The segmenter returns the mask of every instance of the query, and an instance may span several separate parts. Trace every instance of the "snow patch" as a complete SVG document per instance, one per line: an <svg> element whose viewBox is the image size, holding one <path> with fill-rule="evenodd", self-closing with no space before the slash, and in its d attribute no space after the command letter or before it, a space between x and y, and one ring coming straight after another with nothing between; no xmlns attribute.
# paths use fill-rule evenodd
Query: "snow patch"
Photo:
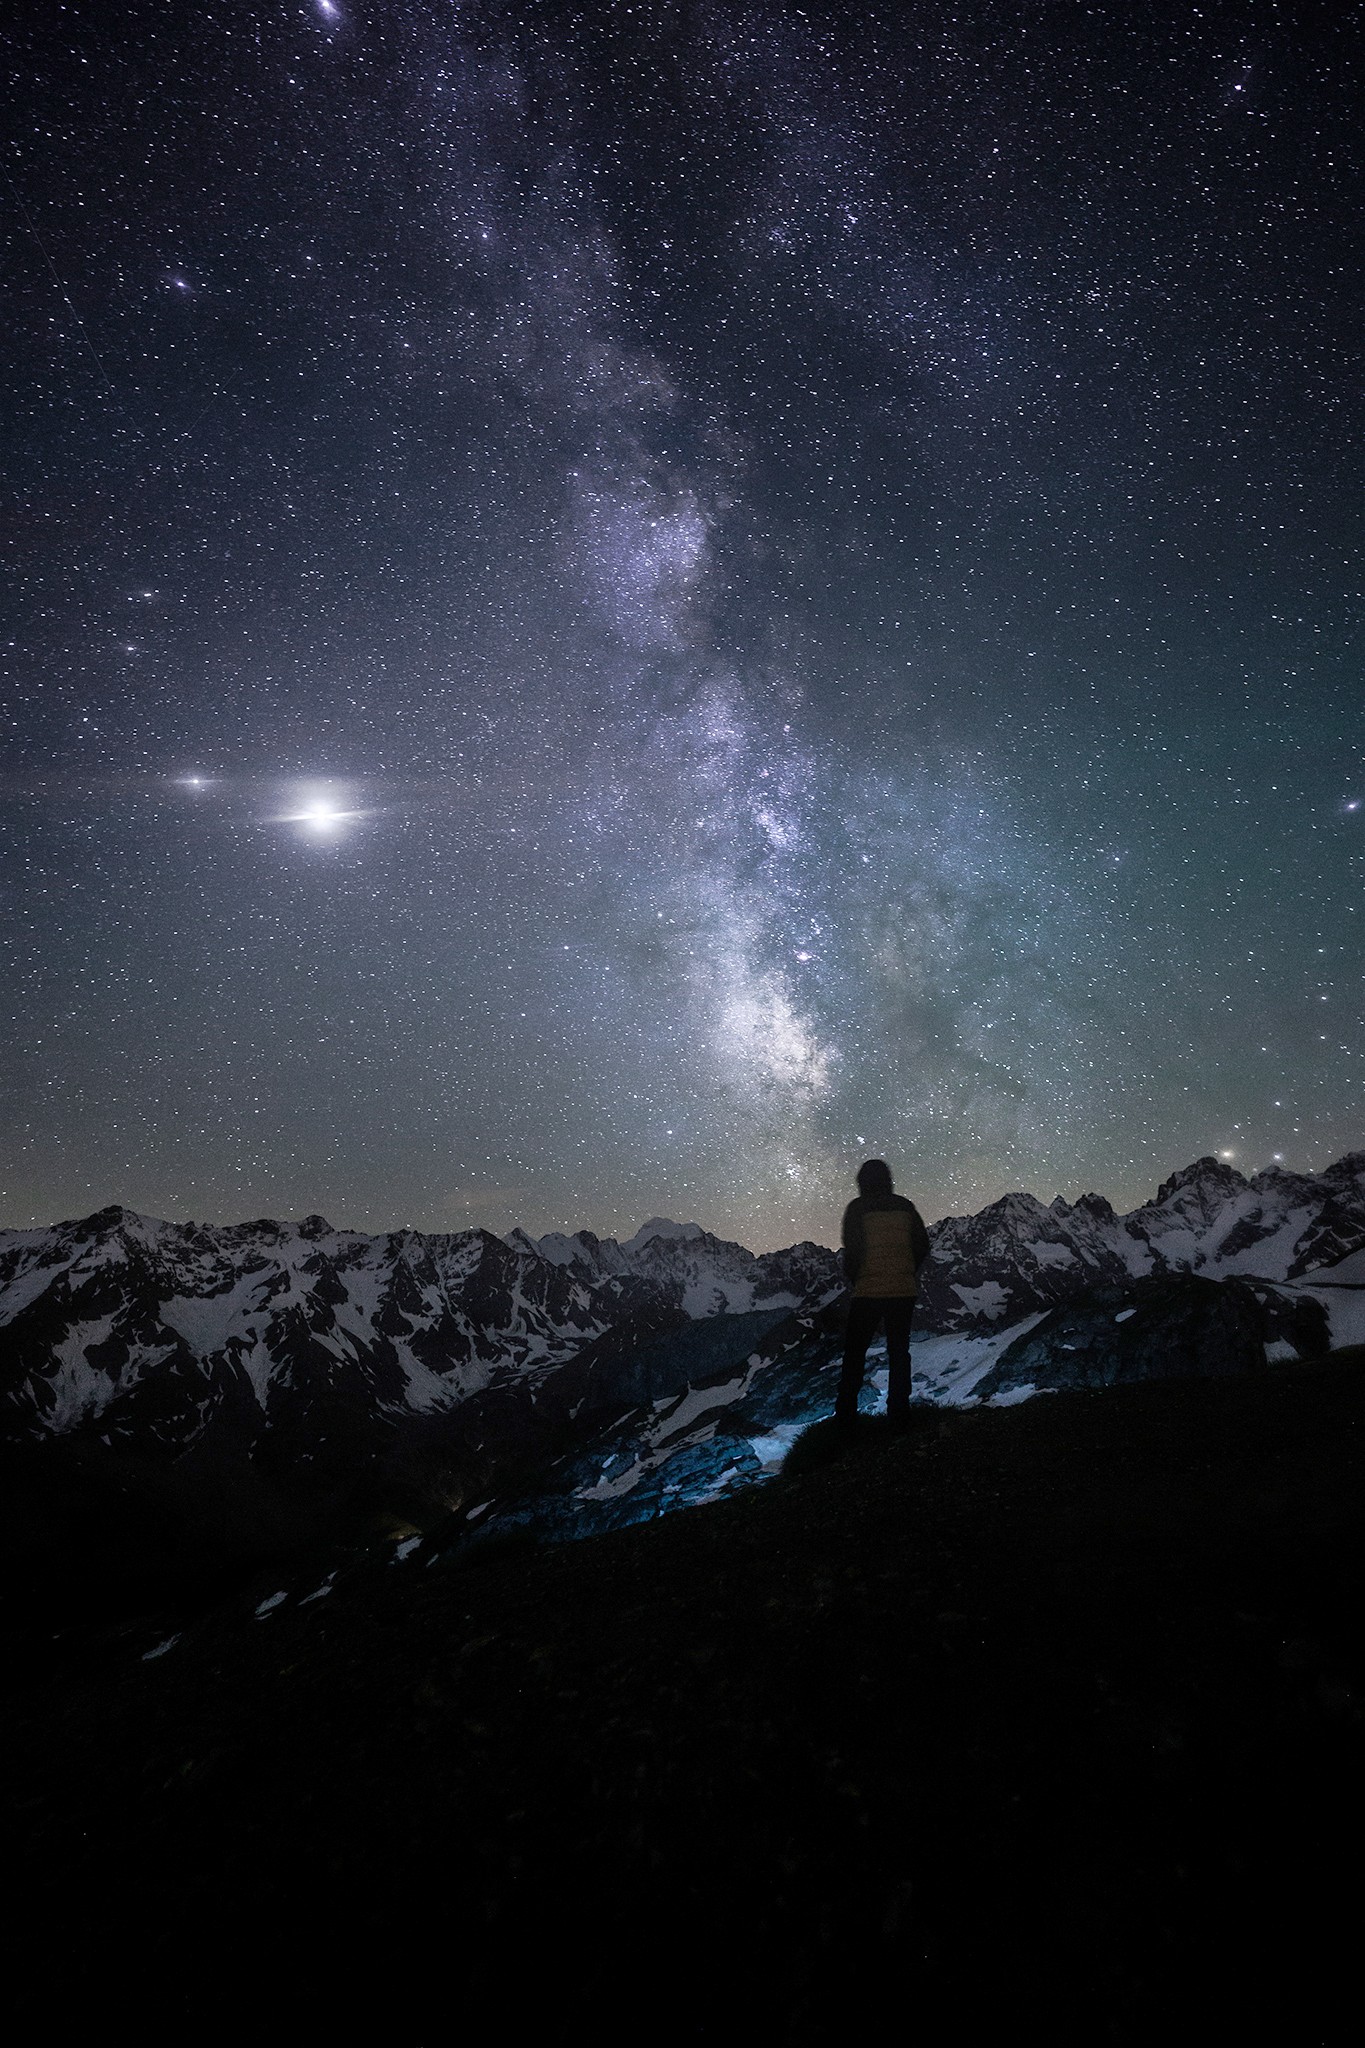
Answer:
<svg viewBox="0 0 1365 2048"><path fill-rule="evenodd" d="M656 1461L645 1458L638 1459L614 1477L607 1477L606 1472L593 1487L577 1489L575 1498L586 1501L603 1501L617 1498L633 1489L654 1467Z"/></svg>
<svg viewBox="0 0 1365 2048"><path fill-rule="evenodd" d="M55 1435L69 1430L88 1417L98 1416L110 1404L119 1386L118 1378L89 1363L88 1351L108 1341L115 1318L111 1314L95 1321L76 1324L52 1351L57 1370L44 1382L52 1398L42 1420Z"/></svg>
<svg viewBox="0 0 1365 2048"><path fill-rule="evenodd" d="M655 1442L660 1444L681 1433L711 1409L730 1404L743 1396L754 1369L752 1365L737 1378L722 1384L690 1389L676 1401L676 1405L666 1406L653 1433Z"/></svg>
<svg viewBox="0 0 1365 2048"><path fill-rule="evenodd" d="M1063 1268L1078 1264L1077 1253L1069 1246L1051 1241L1043 1240L1028 1247L1039 1265L1052 1268Z"/></svg>
<svg viewBox="0 0 1365 2048"><path fill-rule="evenodd" d="M1314 1269L1304 1277L1305 1283L1332 1286L1356 1286L1365 1287L1365 1246L1349 1254L1331 1267Z"/></svg>
<svg viewBox="0 0 1365 2048"><path fill-rule="evenodd" d="M258 1271L244 1275L232 1286L219 1292L200 1295L178 1294L158 1303L159 1320L183 1339L195 1356L204 1358L224 1349L232 1335L255 1339L255 1327L246 1327L245 1318L260 1315L267 1276Z"/></svg>
<svg viewBox="0 0 1365 2048"><path fill-rule="evenodd" d="M777 1426L767 1434L749 1439L750 1448L764 1473L780 1467L793 1443L808 1425L804 1421Z"/></svg>
<svg viewBox="0 0 1365 2048"><path fill-rule="evenodd" d="M238 1361L248 1380L262 1412L266 1413L269 1389L275 1369L275 1362L264 1338L252 1331L250 1344L238 1354Z"/></svg>
<svg viewBox="0 0 1365 2048"><path fill-rule="evenodd" d="M1039 1311L987 1336L970 1335L943 1335L912 1341L912 1367L915 1385L936 1405L963 1405L974 1398L974 1388L1014 1341L1041 1322L1046 1311Z"/></svg>
<svg viewBox="0 0 1365 2048"><path fill-rule="evenodd" d="M1321 1303L1328 1317L1333 1349L1365 1344L1365 1289L1327 1285L1317 1289L1304 1285L1302 1290Z"/></svg>
<svg viewBox="0 0 1365 2048"><path fill-rule="evenodd" d="M33 1301L46 1291L58 1277L70 1270L73 1260L45 1263L39 1256L25 1270L21 1270L5 1284L0 1295L0 1325L8 1323ZM18 1237L41 1239L45 1246L51 1237L49 1231L4 1233L5 1238L11 1241Z"/></svg>
<svg viewBox="0 0 1365 2048"><path fill-rule="evenodd" d="M954 1283L954 1291L968 1314L994 1320L1005 1314L1009 1304L1009 1294L999 1282L991 1280L973 1288Z"/></svg>
<svg viewBox="0 0 1365 2048"><path fill-rule="evenodd" d="M1250 1246L1228 1256L1221 1255L1213 1245L1206 1250L1206 1270L1212 1273L1281 1280L1292 1264L1299 1241L1313 1220L1316 1212L1307 1206L1292 1211L1280 1226ZM1243 1202L1233 1205L1235 1213L1228 1218L1227 1226L1218 1233L1219 1241L1225 1239L1242 1219ZM1253 1221L1260 1221L1262 1212L1260 1203L1245 1204Z"/></svg>

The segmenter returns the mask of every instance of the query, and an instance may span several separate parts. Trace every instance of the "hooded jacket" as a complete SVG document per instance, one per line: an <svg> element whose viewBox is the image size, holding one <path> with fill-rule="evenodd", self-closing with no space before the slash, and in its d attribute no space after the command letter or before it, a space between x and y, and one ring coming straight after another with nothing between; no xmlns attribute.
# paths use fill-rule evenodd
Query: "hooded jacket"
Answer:
<svg viewBox="0 0 1365 2048"><path fill-rule="evenodd" d="M917 1274L931 1251L926 1227L913 1203L899 1194L891 1192L860 1196L848 1205L842 1221L843 1267L855 1298L904 1298L918 1295Z"/></svg>

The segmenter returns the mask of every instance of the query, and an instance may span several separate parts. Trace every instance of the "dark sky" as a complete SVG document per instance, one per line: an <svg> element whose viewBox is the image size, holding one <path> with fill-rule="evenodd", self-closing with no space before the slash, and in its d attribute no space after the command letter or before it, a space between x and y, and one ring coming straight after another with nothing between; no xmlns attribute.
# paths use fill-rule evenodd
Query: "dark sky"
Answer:
<svg viewBox="0 0 1365 2048"><path fill-rule="evenodd" d="M1316 1169L1361 1140L1365 694L1360 677L1362 9L1297 6L616 4L48 5L10 31L4 235L5 747L0 779L7 1035L0 1219L41 1222L113 1201L210 1220L320 1210L344 1225L627 1230L661 1212L766 1246L833 1232L857 1160L881 1151L930 1214L975 1208L1012 1186L1136 1202L1197 1153Z"/></svg>

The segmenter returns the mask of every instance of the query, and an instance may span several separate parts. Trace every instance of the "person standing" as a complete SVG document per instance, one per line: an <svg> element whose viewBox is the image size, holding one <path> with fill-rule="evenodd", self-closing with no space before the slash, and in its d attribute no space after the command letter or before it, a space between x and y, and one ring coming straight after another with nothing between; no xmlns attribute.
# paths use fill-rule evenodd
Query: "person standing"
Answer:
<svg viewBox="0 0 1365 2048"><path fill-rule="evenodd" d="M835 1420L847 1424L855 1420L868 1347L879 1326L885 1326L888 1361L887 1416L895 1422L908 1418L911 1392L910 1329L920 1271L930 1251L927 1230L914 1204L894 1191L890 1167L882 1160L868 1160L857 1171L859 1195L845 1210L842 1227L843 1267L852 1290Z"/></svg>

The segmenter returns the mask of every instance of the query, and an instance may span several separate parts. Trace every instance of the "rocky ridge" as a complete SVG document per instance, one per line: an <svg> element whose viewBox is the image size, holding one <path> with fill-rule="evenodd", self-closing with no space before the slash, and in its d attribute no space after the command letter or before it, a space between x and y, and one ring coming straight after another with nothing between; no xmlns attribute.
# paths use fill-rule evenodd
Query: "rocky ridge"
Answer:
<svg viewBox="0 0 1365 2048"><path fill-rule="evenodd" d="M64 1440L173 1457L205 1444L288 1470L348 1474L400 1439L441 1472L440 1495L474 1532L510 1524L581 1535L721 1495L777 1470L793 1437L832 1405L841 1281L834 1253L809 1243L757 1256L700 1229L655 1218L624 1243L581 1233L362 1233L337 1230L320 1217L222 1227L164 1223L116 1207L49 1230L0 1232L0 1429L12 1442ZM1240 1370L1271 1357L1310 1356L1365 1336L1365 1153L1352 1153L1317 1176L1269 1170L1250 1179L1208 1157L1169 1177L1153 1200L1122 1216L1100 1195L1047 1204L1021 1193L935 1225L916 1325L916 1397L943 1405L1176 1373ZM864 1405L880 1396L875 1353Z"/></svg>
<svg viewBox="0 0 1365 2048"><path fill-rule="evenodd" d="M1365 1150L1348 1154L1318 1175L1295 1174L1273 1165L1249 1179L1225 1162L1206 1155L1165 1180L1153 1201L1120 1215L1103 1196L1088 1193L1071 1205L1059 1196L1048 1206L1029 1194L1010 1193L973 1216L944 1218L931 1232L935 1257L925 1276L921 1325L936 1330L985 1330L1057 1306L1083 1289L1180 1272L1284 1282L1300 1280L1311 1271L1332 1265L1365 1242Z"/></svg>
<svg viewBox="0 0 1365 2048"><path fill-rule="evenodd" d="M265 1435L305 1458L362 1423L444 1413L504 1386L530 1391L612 1332L647 1335L700 1317L793 1307L834 1284L834 1255L810 1244L759 1257L692 1227L650 1224L624 1245L583 1233L536 1242L516 1231L507 1242L482 1229L443 1234L404 1230L377 1236L336 1230L321 1216L218 1227L162 1222L116 1206L50 1229L0 1232L0 1429L8 1438L83 1435L110 1442L179 1451L208 1433L246 1446Z"/></svg>

